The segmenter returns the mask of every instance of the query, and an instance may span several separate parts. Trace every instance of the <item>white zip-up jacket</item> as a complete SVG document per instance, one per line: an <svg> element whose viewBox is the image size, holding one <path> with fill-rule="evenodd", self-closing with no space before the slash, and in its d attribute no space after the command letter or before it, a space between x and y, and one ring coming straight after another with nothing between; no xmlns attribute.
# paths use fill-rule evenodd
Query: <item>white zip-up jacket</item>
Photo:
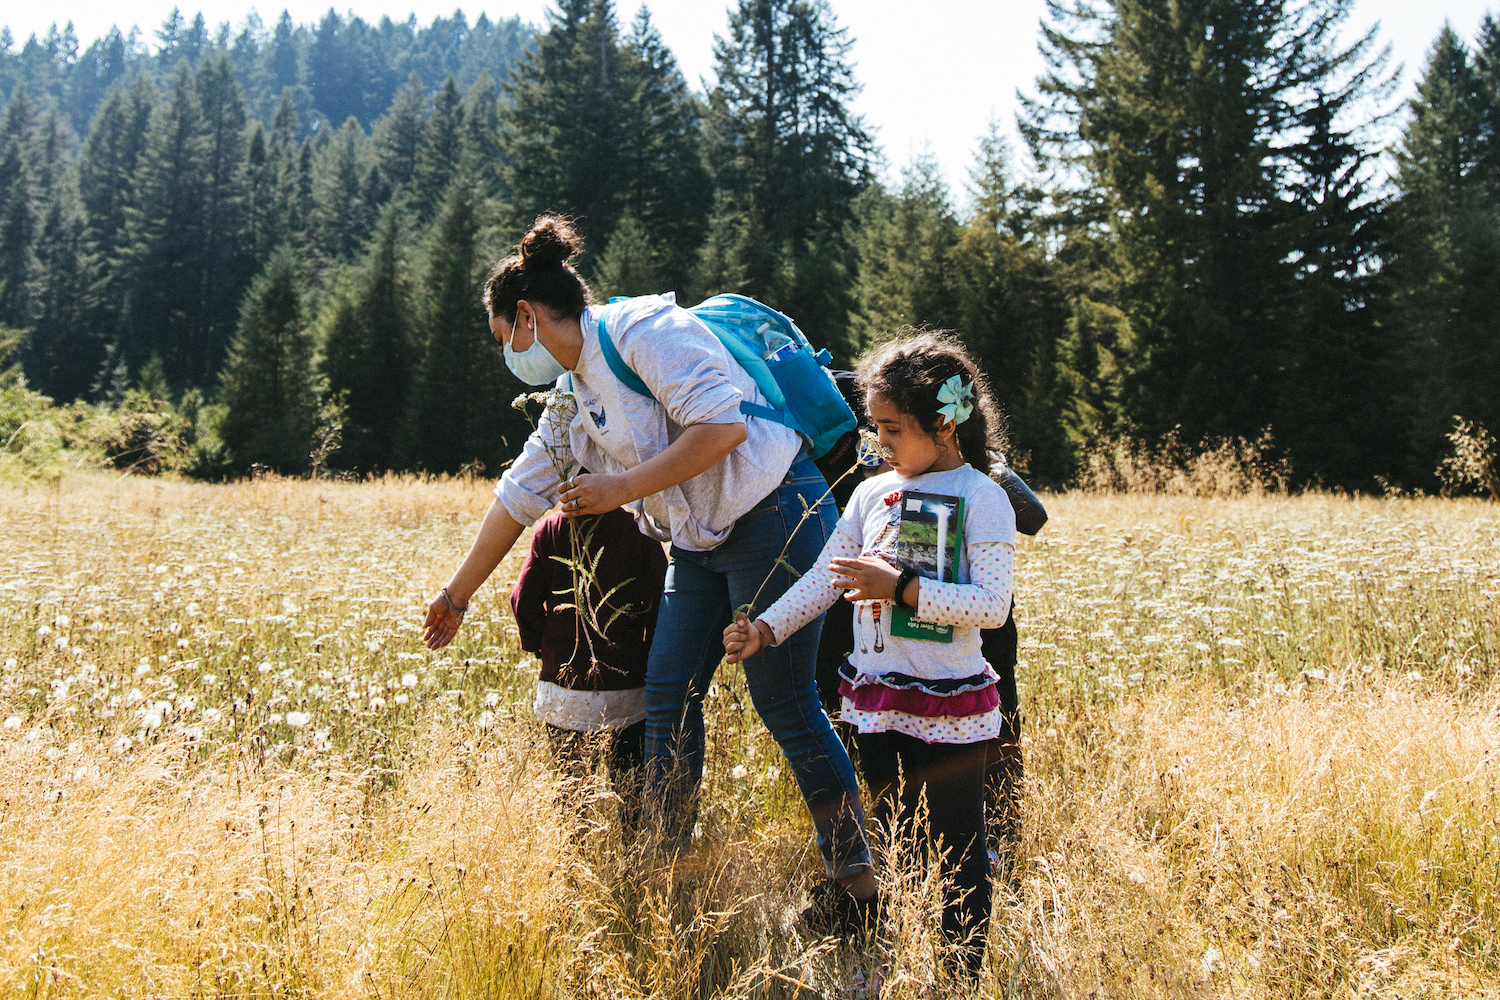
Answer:
<svg viewBox="0 0 1500 1000"><path fill-rule="evenodd" d="M631 505L643 531L688 551L710 551L725 540L738 519L780 485L801 447L799 435L777 422L741 415L740 400L769 405L755 383L704 324L676 304L673 294L636 297L614 305L586 307L581 319L583 346L576 370L560 377L555 388L574 397L565 407L546 411L517 459L500 480L494 493L511 516L528 527L542 517L558 502L560 479L557 464L563 464L569 476L582 467L596 473L619 474L661 453L687 427L703 423L746 423L748 438L724 459L699 475ZM655 394L654 401L623 385L608 366L598 340L597 323L601 308L613 343L623 360Z"/></svg>

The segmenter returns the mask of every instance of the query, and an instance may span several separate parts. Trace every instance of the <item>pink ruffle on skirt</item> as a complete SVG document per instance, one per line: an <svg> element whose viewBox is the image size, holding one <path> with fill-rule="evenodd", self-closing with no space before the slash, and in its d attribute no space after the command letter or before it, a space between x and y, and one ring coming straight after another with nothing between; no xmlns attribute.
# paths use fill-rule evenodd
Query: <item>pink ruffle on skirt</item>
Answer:
<svg viewBox="0 0 1500 1000"><path fill-rule="evenodd" d="M971 689L946 696L935 695L916 689L887 687L876 682L855 687L846 679L841 679L840 693L856 709L867 712L896 711L926 718L943 717L961 718L986 713L996 708L1000 701L998 687L993 683L977 690Z"/></svg>

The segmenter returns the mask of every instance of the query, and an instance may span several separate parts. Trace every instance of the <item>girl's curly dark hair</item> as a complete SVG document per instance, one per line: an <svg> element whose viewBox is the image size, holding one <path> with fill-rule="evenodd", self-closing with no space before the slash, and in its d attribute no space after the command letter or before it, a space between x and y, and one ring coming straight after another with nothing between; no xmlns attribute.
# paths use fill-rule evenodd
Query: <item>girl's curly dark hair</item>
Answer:
<svg viewBox="0 0 1500 1000"><path fill-rule="evenodd" d="M517 303L523 299L546 306L556 317L576 318L593 300L587 284L568 262L583 250L584 242L569 218L545 213L538 217L510 255L495 265L484 286L484 301L491 314L514 323Z"/></svg>
<svg viewBox="0 0 1500 1000"><path fill-rule="evenodd" d="M993 454L1003 453L1004 426L1002 413L991 393L986 378L958 338L950 332L906 330L893 339L870 350L860 360L857 372L858 387L866 394L876 394L889 400L900 412L912 414L924 431L934 435L947 418L939 413L938 389L955 374L973 386L973 410L968 418L957 425L955 436L963 459L979 471L990 474Z"/></svg>

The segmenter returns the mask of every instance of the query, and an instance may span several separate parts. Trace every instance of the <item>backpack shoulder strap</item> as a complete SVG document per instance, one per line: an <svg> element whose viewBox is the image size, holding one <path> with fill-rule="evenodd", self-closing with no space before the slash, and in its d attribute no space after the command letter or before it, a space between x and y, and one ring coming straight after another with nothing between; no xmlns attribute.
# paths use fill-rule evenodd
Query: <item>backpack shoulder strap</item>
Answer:
<svg viewBox="0 0 1500 1000"><path fill-rule="evenodd" d="M603 355L612 372L624 386L639 394L655 401L656 397L635 371L630 368L620 355L607 328L606 317L602 314L597 323L598 337ZM738 407L743 414L769 420L798 431L798 425L790 414L743 400Z"/></svg>
<svg viewBox="0 0 1500 1000"><path fill-rule="evenodd" d="M603 355L611 371L622 384L633 391L654 401L656 397L636 372L629 367L617 351L607 327L606 316L601 314L597 322L598 337Z"/></svg>

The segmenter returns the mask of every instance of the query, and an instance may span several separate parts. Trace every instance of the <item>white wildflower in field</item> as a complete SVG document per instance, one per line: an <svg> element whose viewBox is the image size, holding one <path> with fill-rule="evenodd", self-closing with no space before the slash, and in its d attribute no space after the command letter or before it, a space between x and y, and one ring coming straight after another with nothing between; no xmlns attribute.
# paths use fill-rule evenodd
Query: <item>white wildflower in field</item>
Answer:
<svg viewBox="0 0 1500 1000"><path fill-rule="evenodd" d="M612 838L569 839L579 816L557 792L534 726L503 724L533 699L536 661L518 648L504 600L526 545L474 596L479 605L449 651L435 657L418 642L428 582L464 549L491 495L478 481L397 479L360 484L265 479L221 486L127 480L73 481L41 504L35 489L0 489L0 796L35 804L0 817L0 870L65 873L45 883L90 915L97 938L141 941L131 962L109 962L36 917L49 903L27 879L0 879L0 913L27 914L9 933L56 971L114 996L190 993L195 973L166 942L190 925L210 975L257 993L284 992L286 971L326 984L403 981L401 936L429 941L480 923L497 940L557 927L557 950L528 951L518 971L598 982L600 996L632 993L626 969L662 980L671 995L695 990L653 954L681 955L675 923L712 920L716 956L795 967L817 993L834 994L848 971L778 946L776 918L820 867L802 848L806 816L780 780L779 754L753 716L742 671L721 671L709 699L709 772L728 778L705 797L702 857L716 868L686 900L674 875L646 870ZM1500 976L1500 899L1491 872L1500 819L1485 799L1500 720L1491 719L1500 635L1500 506L1469 501L1349 499L1316 494L1235 500L1052 494L1046 530L1018 545L1016 574L1026 766L1014 893L997 893L986 968L1011 970L1022 995L1160 995L1206 976L1236 977L1232 992L1246 997L1404 989L1402 975L1468 980L1433 996L1475 997ZM263 851L284 859L288 889L319 888L308 914L251 903ZM469 941L427 956L414 997L497 971L473 966ZM449 859L433 869L430 905L391 896L417 855ZM611 912L624 884L643 918L625 934L596 935L592 915ZM893 889L897 912L922 913L930 871ZM920 976L935 940L919 931L892 966ZM214 887L245 901L241 912L210 906L194 864L214 865ZM131 851L98 850L97 833L129 829ZM1375 955L1397 955L1388 981L1363 983ZM285 949L265 967L243 958L270 939ZM401 917L382 929L364 918L369 904ZM600 803L584 821L611 823L614 803ZM254 818L268 787L276 788L264 828ZM1369 918L1372 898L1399 921ZM581 863L589 879L555 878ZM455 751L469 780L452 781Z"/></svg>

